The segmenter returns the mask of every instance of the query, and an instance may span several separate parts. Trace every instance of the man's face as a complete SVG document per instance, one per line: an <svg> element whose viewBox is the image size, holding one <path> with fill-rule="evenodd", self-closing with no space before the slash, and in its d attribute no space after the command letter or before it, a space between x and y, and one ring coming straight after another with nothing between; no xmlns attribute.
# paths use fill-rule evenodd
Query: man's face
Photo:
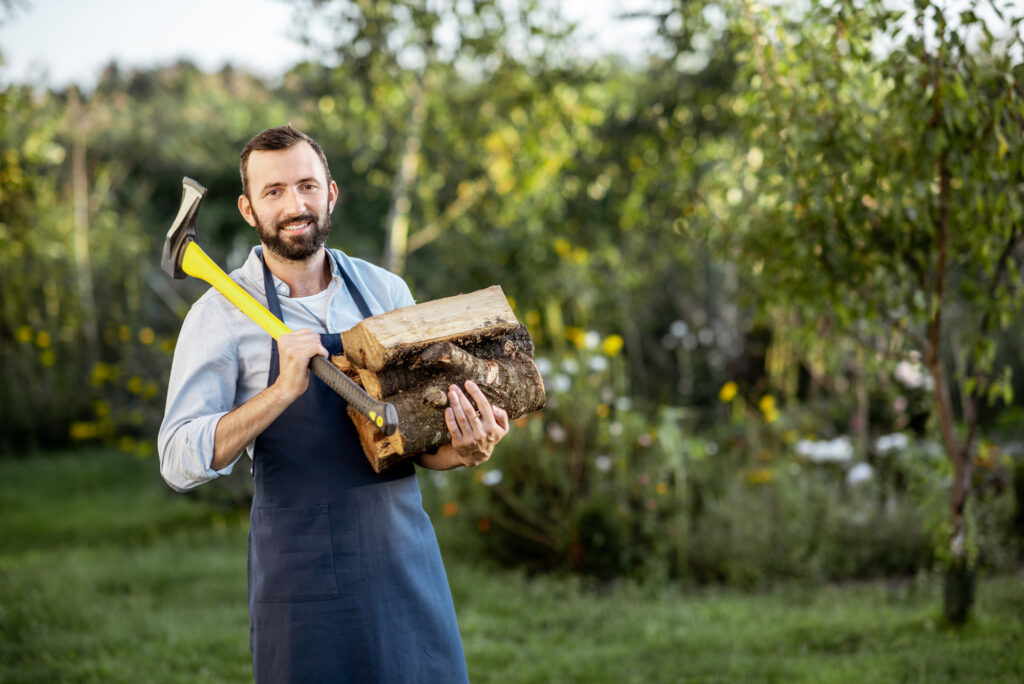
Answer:
<svg viewBox="0 0 1024 684"><path fill-rule="evenodd" d="M328 183L323 165L315 151L305 141L283 150L251 152L247 165L249 196L239 197L239 209L246 220L257 229L261 241L268 250L285 259L296 261L306 260L318 252L325 243L330 227L330 213L337 197L337 186L332 182Z"/></svg>

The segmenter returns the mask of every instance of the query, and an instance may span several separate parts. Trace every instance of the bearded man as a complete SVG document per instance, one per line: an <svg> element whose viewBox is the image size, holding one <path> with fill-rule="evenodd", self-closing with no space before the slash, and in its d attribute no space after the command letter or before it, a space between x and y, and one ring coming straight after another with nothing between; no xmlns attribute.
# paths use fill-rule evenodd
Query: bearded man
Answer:
<svg viewBox="0 0 1024 684"><path fill-rule="evenodd" d="M165 412L158 439L161 474L172 488L183 492L230 472L244 450L251 458L255 489L250 518L248 570L251 644L255 682L408 682L449 684L468 680L451 596L433 528L424 512L413 463L407 462L382 475L374 473L364 456L342 400L307 369L313 356L342 353L340 333L366 317L415 303L406 284L398 276L325 245L338 192L320 144L288 125L256 134L240 153L242 191L237 208L261 240L231 277L295 331L274 341L215 290L209 290L193 305L183 324L174 355ZM452 385L445 417L452 443L417 459L421 467L444 469L482 464L508 430L507 413L489 402L477 386L468 381L464 389Z"/></svg>

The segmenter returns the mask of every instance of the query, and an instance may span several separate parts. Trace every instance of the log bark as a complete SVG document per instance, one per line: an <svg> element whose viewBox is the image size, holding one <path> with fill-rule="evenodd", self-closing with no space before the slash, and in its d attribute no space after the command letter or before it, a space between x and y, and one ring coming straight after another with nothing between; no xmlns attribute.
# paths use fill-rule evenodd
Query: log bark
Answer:
<svg viewBox="0 0 1024 684"><path fill-rule="evenodd" d="M451 441L443 414L447 404L447 388L454 383L462 387L467 380L474 380L491 403L504 409L512 420L545 406L543 381L533 359L534 345L527 329L518 323L499 287L410 307L367 319L343 335L345 358L335 358L335 363L355 376L370 395L394 404L399 416L399 430L389 438L382 435L372 423L350 409L349 414L356 427L364 453L375 470L379 473L402 460L435 450ZM412 326L412 331L402 329L402 325Z"/></svg>

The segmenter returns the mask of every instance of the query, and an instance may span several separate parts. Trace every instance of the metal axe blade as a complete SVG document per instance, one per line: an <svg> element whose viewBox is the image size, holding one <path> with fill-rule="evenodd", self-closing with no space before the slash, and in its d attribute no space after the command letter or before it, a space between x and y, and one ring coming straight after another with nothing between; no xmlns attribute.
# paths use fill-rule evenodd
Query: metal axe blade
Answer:
<svg viewBox="0 0 1024 684"><path fill-rule="evenodd" d="M197 234L196 219L201 203L207 192L206 188L191 178L183 177L183 194L178 213L169 230L163 248L161 260L161 268L175 279L185 279L188 274L182 269L182 264L188 243L194 241Z"/></svg>

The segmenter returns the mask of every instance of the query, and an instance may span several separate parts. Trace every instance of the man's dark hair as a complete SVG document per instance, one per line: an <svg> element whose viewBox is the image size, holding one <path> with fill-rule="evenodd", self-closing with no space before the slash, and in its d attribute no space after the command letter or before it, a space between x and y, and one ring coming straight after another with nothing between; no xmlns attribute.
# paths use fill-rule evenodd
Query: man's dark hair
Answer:
<svg viewBox="0 0 1024 684"><path fill-rule="evenodd" d="M271 151L288 149L302 142L308 143L316 153L323 165L328 185L331 180L331 176L325 154L321 146L309 136L288 124L280 127L266 129L249 140L241 152L240 161L240 171L242 187L242 193L249 199L249 191L247 171L247 165L250 154L254 151Z"/></svg>

